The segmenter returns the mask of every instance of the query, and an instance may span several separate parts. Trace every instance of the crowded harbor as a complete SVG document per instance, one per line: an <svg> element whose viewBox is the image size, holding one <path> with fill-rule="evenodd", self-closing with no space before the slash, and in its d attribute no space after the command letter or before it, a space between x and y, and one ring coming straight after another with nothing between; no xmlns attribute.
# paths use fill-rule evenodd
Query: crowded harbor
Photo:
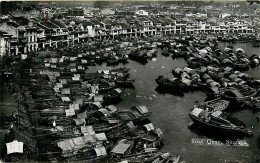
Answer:
<svg viewBox="0 0 260 163"><path fill-rule="evenodd" d="M259 156L260 132L259 128L260 108L260 78L259 27L254 23L258 18L249 16L252 9L248 7L249 15L237 17L235 24L214 24L208 20L221 9L203 15L206 10L185 4L177 3L169 7L162 7L166 4L150 4L151 9L138 5L120 4L125 11L117 10L113 13L114 7L108 8L106 3L95 7L89 13L85 12L92 7L70 7L66 4L52 2L44 4L17 4L18 8L12 14L1 13L0 26L1 45L0 106L0 162L95 162L142 163L227 162L256 162L260 160ZM231 13L226 15L222 13L219 17L219 21L233 22ZM217 4L204 4L204 7L218 7L223 5ZM198 19L197 26L187 19ZM182 14L178 13L183 5L187 5ZM137 9L134 14L129 11L131 6ZM27 12L31 17L17 15ZM228 7L235 9L232 3L226 3ZM171 14L164 13L165 8L172 12ZM192 16L191 10L200 12Z"/></svg>

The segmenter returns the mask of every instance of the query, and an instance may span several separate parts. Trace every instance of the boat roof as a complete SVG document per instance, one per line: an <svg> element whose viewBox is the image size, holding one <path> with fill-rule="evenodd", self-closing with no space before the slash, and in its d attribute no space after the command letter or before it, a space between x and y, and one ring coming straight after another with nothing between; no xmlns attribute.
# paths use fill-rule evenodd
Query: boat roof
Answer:
<svg viewBox="0 0 260 163"><path fill-rule="evenodd" d="M199 108L194 108L191 113L193 115L197 117L199 116L199 114L204 110Z"/></svg>
<svg viewBox="0 0 260 163"><path fill-rule="evenodd" d="M130 146L130 144L126 144L126 143L121 142L119 143L115 146L111 152L114 153L119 154L123 154L127 151Z"/></svg>
<svg viewBox="0 0 260 163"><path fill-rule="evenodd" d="M77 119L73 119L73 120L76 124L77 125L82 125L87 122L85 120L84 118L75 118Z"/></svg>
<svg viewBox="0 0 260 163"><path fill-rule="evenodd" d="M107 152L105 147L103 146L99 147L93 149L95 150L97 156L102 156L107 155Z"/></svg>
<svg viewBox="0 0 260 163"><path fill-rule="evenodd" d="M139 106L135 107L140 113L144 114L149 112L147 107L143 105L144 106Z"/></svg>
<svg viewBox="0 0 260 163"><path fill-rule="evenodd" d="M95 134L95 136L96 140L101 141L106 141L107 139L106 135L104 134L106 133L97 133L99 134Z"/></svg>
<svg viewBox="0 0 260 163"><path fill-rule="evenodd" d="M143 125L147 130L148 132L154 130L155 129L152 123L148 123L150 124Z"/></svg>
<svg viewBox="0 0 260 163"><path fill-rule="evenodd" d="M211 114L211 115L215 117L219 117L222 113L221 111L216 111Z"/></svg>
<svg viewBox="0 0 260 163"><path fill-rule="evenodd" d="M92 125L88 126L82 126L80 127L81 133L85 134L83 135L87 134L91 135L95 134L94 130Z"/></svg>

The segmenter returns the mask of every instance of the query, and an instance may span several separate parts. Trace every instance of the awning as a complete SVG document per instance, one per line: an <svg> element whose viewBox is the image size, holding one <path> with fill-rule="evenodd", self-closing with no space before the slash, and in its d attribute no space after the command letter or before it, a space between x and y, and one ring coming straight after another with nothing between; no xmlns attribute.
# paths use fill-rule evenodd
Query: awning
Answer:
<svg viewBox="0 0 260 163"><path fill-rule="evenodd" d="M69 109L79 110L79 104L69 104Z"/></svg>
<svg viewBox="0 0 260 163"><path fill-rule="evenodd" d="M119 143L113 148L114 149L110 152L118 154L123 154L127 151L130 146L130 144L120 143Z"/></svg>
<svg viewBox="0 0 260 163"><path fill-rule="evenodd" d="M75 137L77 138L72 138L73 142L77 148L81 148L85 146L85 144L82 137Z"/></svg>
<svg viewBox="0 0 260 163"><path fill-rule="evenodd" d="M83 99L82 98L78 98L74 100L73 103L75 104L82 105L83 103Z"/></svg>
<svg viewBox="0 0 260 163"><path fill-rule="evenodd" d="M155 129L152 123L150 123L143 126L147 129L148 132L154 130Z"/></svg>
<svg viewBox="0 0 260 163"><path fill-rule="evenodd" d="M144 114L149 112L148 108L145 106L136 106L138 107L134 107L141 113Z"/></svg>
<svg viewBox="0 0 260 163"><path fill-rule="evenodd" d="M101 156L107 155L107 152L104 146L100 146L102 147L94 148L94 149L96 153L96 154L98 157Z"/></svg>
<svg viewBox="0 0 260 163"><path fill-rule="evenodd" d="M93 93L97 93L99 89L98 86L91 86L91 92Z"/></svg>
<svg viewBox="0 0 260 163"><path fill-rule="evenodd" d="M100 113L104 115L102 116L106 116L105 117L110 115L110 112L106 109L102 108L97 111L102 112Z"/></svg>
<svg viewBox="0 0 260 163"><path fill-rule="evenodd" d="M158 135L156 136L161 137L163 134L162 130L159 128L157 128L153 131Z"/></svg>
<svg viewBox="0 0 260 163"><path fill-rule="evenodd" d="M121 89L117 88L113 90L119 94L123 93L122 92Z"/></svg>
<svg viewBox="0 0 260 163"><path fill-rule="evenodd" d="M199 116L199 115L203 110L204 109L196 108L192 110L191 114L197 117Z"/></svg>
<svg viewBox="0 0 260 163"><path fill-rule="evenodd" d="M114 105L110 105L108 107L107 105L107 109L111 112L109 113L113 113L117 111L117 109Z"/></svg>
<svg viewBox="0 0 260 163"><path fill-rule="evenodd" d="M62 101L65 102L69 102L70 101L69 97L61 97Z"/></svg>
<svg viewBox="0 0 260 163"><path fill-rule="evenodd" d="M76 123L77 127L78 125L82 125L86 123L85 119L83 118L77 118L72 120ZM75 114L74 113L74 115L75 115Z"/></svg>
<svg viewBox="0 0 260 163"><path fill-rule="evenodd" d="M106 133L97 133L99 134L95 134L95 136L96 140L101 141L106 141L107 139L106 135L104 134Z"/></svg>
<svg viewBox="0 0 260 163"><path fill-rule="evenodd" d="M103 96L101 95L96 95L98 96L94 96L94 102L103 102Z"/></svg>
<svg viewBox="0 0 260 163"><path fill-rule="evenodd" d="M67 79L59 79L59 82L63 84L67 84Z"/></svg>
<svg viewBox="0 0 260 163"><path fill-rule="evenodd" d="M18 153L23 153L23 142L19 142L16 140L12 141L14 142L6 143L7 149L7 154Z"/></svg>
<svg viewBox="0 0 260 163"><path fill-rule="evenodd" d="M132 121L129 122L125 124L131 129L135 128L135 127Z"/></svg>
<svg viewBox="0 0 260 163"><path fill-rule="evenodd" d="M85 136L85 134L91 135L95 134L93 127L94 126L81 126L80 130L81 128L81 134L82 132Z"/></svg>
<svg viewBox="0 0 260 163"><path fill-rule="evenodd" d="M111 73L110 72L109 70L99 70L96 72L105 74L107 75Z"/></svg>
<svg viewBox="0 0 260 163"><path fill-rule="evenodd" d="M84 135L83 137L83 141L86 143L93 143L97 141L93 138L93 136L92 135Z"/></svg>
<svg viewBox="0 0 260 163"><path fill-rule="evenodd" d="M212 116L217 117L219 117L220 116L222 112L220 111L216 111L212 113Z"/></svg>
<svg viewBox="0 0 260 163"><path fill-rule="evenodd" d="M64 152L68 150L72 150L72 146L70 145L69 140L65 140L63 141L57 142L57 146L61 148L63 151Z"/></svg>
<svg viewBox="0 0 260 163"><path fill-rule="evenodd" d="M61 94L64 94L69 95L70 93L70 88L62 88L61 90Z"/></svg>
<svg viewBox="0 0 260 163"><path fill-rule="evenodd" d="M79 113L77 114L77 118L87 118L88 117L86 112L82 112L84 113Z"/></svg>
<svg viewBox="0 0 260 163"><path fill-rule="evenodd" d="M73 109L65 109L66 116L71 116L75 115L75 110Z"/></svg>

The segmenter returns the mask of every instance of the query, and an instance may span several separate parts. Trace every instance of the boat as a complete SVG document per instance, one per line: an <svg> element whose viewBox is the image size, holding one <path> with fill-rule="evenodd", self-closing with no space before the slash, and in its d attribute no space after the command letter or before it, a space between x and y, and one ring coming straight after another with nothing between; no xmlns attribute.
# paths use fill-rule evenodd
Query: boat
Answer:
<svg viewBox="0 0 260 163"><path fill-rule="evenodd" d="M130 69L131 68L122 67L118 67L120 68L112 69L111 72L113 72L126 73L128 73Z"/></svg>
<svg viewBox="0 0 260 163"><path fill-rule="evenodd" d="M232 116L224 112L218 110L216 111L209 111L208 109L204 110L196 107L189 113L189 117L191 118L193 122L198 124L202 126L203 127L207 127L213 129L221 130L225 132L227 132L239 134L246 136L253 136L253 132L246 128L246 126L243 122Z"/></svg>
<svg viewBox="0 0 260 163"><path fill-rule="evenodd" d="M134 53L131 53L127 56L129 56L129 60L130 59L140 63L144 64L148 63L148 59L147 61L148 57L144 55L139 55L139 54L132 52Z"/></svg>
<svg viewBox="0 0 260 163"><path fill-rule="evenodd" d="M178 80L180 79L175 78L171 79L171 80L167 78L163 77L165 76L159 75L161 76L158 76L155 80L158 85L162 88L166 90L167 90L171 91L169 90L176 91L174 90L178 91L177 90L179 91L183 89L184 87L184 83L183 85L181 81Z"/></svg>
<svg viewBox="0 0 260 163"><path fill-rule="evenodd" d="M228 105L229 107L230 102L226 100L217 99L213 99L215 100L207 101L203 102L202 105L203 106L209 108L210 108L214 111L218 111L216 110L222 111L226 109L227 109Z"/></svg>
<svg viewBox="0 0 260 163"><path fill-rule="evenodd" d="M112 121L114 120L122 122L126 122L130 121L135 122L143 120L149 118L147 117L151 115L151 113L146 106L133 106L135 107L131 107L130 110L119 111L113 114L109 117L104 118L104 120L108 121Z"/></svg>
<svg viewBox="0 0 260 163"><path fill-rule="evenodd" d="M133 86L133 84L135 81L135 79L117 79L115 82L116 85L119 86L124 87Z"/></svg>

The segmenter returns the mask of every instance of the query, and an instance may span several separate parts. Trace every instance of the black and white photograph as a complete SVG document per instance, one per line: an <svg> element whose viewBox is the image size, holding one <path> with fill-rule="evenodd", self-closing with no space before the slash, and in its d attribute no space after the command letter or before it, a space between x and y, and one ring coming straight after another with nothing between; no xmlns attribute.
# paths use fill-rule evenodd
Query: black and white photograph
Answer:
<svg viewBox="0 0 260 163"><path fill-rule="evenodd" d="M76 162L97 163L260 163L260 13L260 0L149 0L145 1L129 0L90 0L74 1L70 0L20 1L0 0L0 163L9 162L25 163L30 162L72 163Z"/></svg>

